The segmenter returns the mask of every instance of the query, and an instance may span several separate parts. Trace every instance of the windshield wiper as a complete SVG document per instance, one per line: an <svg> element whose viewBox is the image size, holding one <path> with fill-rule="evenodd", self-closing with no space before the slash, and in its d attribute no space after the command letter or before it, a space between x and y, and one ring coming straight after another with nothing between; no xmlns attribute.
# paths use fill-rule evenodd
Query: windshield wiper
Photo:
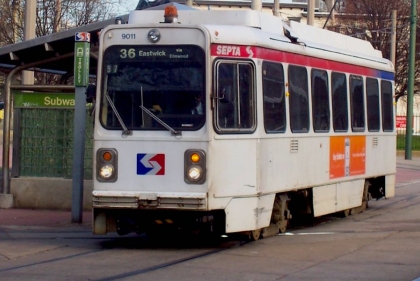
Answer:
<svg viewBox="0 0 420 281"><path fill-rule="evenodd" d="M151 117L160 124L170 131L173 135L178 136L182 135L182 133L181 131L177 131L171 127L155 115L152 112L142 105L138 106Z"/></svg>
<svg viewBox="0 0 420 281"><path fill-rule="evenodd" d="M119 122L123 129L122 136L125 136L132 135L132 131L128 130L128 129L125 124L118 112L114 104L111 99L107 93L105 93L106 98L111 107Z"/></svg>

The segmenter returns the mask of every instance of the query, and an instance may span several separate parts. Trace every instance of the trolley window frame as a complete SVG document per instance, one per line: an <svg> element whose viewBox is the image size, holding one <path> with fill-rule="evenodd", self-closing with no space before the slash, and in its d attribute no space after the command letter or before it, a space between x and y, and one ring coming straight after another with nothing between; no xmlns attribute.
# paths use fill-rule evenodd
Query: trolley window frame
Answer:
<svg viewBox="0 0 420 281"><path fill-rule="evenodd" d="M256 67L252 60L239 60L219 59L215 61L213 70L214 76L214 95L212 96L213 104L213 122L214 130L219 134L253 134L257 127L256 100Z"/></svg>
<svg viewBox="0 0 420 281"><path fill-rule="evenodd" d="M393 104L394 100L393 95L393 86L391 82L386 80L381 80L381 107L382 119L381 117L382 123L382 130L385 132L393 132L395 128L394 117L394 109Z"/></svg>
<svg viewBox="0 0 420 281"><path fill-rule="evenodd" d="M262 77L263 99L263 107L264 127L266 134L272 134L285 133L287 126L287 116L285 92L285 76L283 64L269 61L263 61L262 66Z"/></svg>
<svg viewBox="0 0 420 281"><path fill-rule="evenodd" d="M353 132L365 132L365 117L364 94L364 82L362 76L350 74L349 78L350 92L350 97L351 119L351 126Z"/></svg>
<svg viewBox="0 0 420 281"><path fill-rule="evenodd" d="M381 125L380 114L381 110L380 107L380 103L379 92L380 94L378 79L367 77L365 82L366 88L365 94L366 98L367 118L367 124L369 132L379 132Z"/></svg>
<svg viewBox="0 0 420 281"><path fill-rule="evenodd" d="M311 89L312 117L312 121L313 129L315 133L327 133L330 131L331 123L330 119L331 117L329 95L330 97L329 85L330 81L327 70L317 69L311 69Z"/></svg>
<svg viewBox="0 0 420 281"><path fill-rule="evenodd" d="M348 83L346 74L339 72L331 72L331 84L332 106L333 126L334 132L348 132L348 91L347 87Z"/></svg>
<svg viewBox="0 0 420 281"><path fill-rule="evenodd" d="M308 70L306 66L294 65L288 65L288 79L289 101L289 110L290 128L293 133L308 133L310 128L309 98L309 87Z"/></svg>

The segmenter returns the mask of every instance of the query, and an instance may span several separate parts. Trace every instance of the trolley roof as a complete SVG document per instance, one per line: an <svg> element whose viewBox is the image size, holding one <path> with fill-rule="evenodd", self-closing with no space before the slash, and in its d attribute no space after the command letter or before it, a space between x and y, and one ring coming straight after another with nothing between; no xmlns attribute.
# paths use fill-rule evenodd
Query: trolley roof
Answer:
<svg viewBox="0 0 420 281"><path fill-rule="evenodd" d="M170 4L178 9L178 16L180 24L199 25L226 25L226 28L237 26L246 26L285 38L290 41L295 40L299 43L316 48L327 49L333 52L342 52L356 54L378 59L382 58L381 52L374 49L370 43L366 41L291 21L289 26L279 18L266 13L250 10L199 10L173 2L143 10L136 10L127 15L119 16L125 22L136 25L143 24L157 24L163 22L163 9ZM72 56L66 59L42 63L45 60L74 52L74 37L76 32L91 32L91 49L95 50L99 42L98 32L107 26L115 24L117 17L104 21L98 22L18 43L6 46L0 48L0 70L7 72L14 67L35 62L41 62L37 67L38 71L63 73L72 72L74 67L74 60ZM90 62L91 67L90 73L96 76L96 68L97 62L94 58Z"/></svg>
<svg viewBox="0 0 420 281"><path fill-rule="evenodd" d="M280 18L266 13L253 10L200 10L192 8L182 9L185 6L174 3L169 4L158 6L153 9L141 10L135 10L130 13L128 23L134 26L143 25L159 24L164 22L164 13L161 9L165 6L172 5L178 9L176 24L187 25L204 25L210 30L215 26L224 30L224 32L235 34L235 36L230 36L232 42L221 42L221 38L217 38L220 43L241 44L253 44L247 40L247 36L253 33L261 31L269 36L282 41L291 42L310 48L326 51L351 57L364 58L370 61L374 61L391 66L382 56L381 51L374 49L370 42L331 31L291 21L289 25ZM239 27L249 27L254 28L246 35L243 33L238 35ZM256 42L257 45L262 42Z"/></svg>

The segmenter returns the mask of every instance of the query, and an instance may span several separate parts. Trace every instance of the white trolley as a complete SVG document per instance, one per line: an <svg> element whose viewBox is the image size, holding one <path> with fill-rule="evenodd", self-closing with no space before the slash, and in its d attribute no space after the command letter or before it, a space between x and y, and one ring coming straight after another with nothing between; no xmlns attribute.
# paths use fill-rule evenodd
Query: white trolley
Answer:
<svg viewBox="0 0 420 281"><path fill-rule="evenodd" d="M170 4L163 9L131 11L128 24L110 25L101 32L98 67L94 138L93 230L94 234L141 232L157 234L169 228L188 231L209 230L219 233L247 232L253 240L269 233L284 232L290 221L303 215L318 216L339 212L345 215L366 209L369 198L394 197L396 165L396 136L394 120L394 72L392 63L371 46L369 42L293 22L288 25L279 18L253 10L204 11L184 8L180 5Z"/></svg>

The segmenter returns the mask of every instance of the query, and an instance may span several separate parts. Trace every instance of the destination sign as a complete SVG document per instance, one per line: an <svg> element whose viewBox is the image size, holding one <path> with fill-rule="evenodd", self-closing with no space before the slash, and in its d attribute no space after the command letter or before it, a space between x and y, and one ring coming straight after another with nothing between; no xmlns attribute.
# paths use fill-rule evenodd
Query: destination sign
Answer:
<svg viewBox="0 0 420 281"><path fill-rule="evenodd" d="M179 46L112 46L108 48L105 52L105 60L112 61L181 61L188 60L197 61L204 61L204 51L200 47L191 45Z"/></svg>
<svg viewBox="0 0 420 281"><path fill-rule="evenodd" d="M161 57L179 59L188 59L189 56L188 51L184 52L183 48L179 48L171 50L152 50L154 51L148 50L137 50L133 48L125 49L127 48L121 48L119 51L121 60L122 59L133 59L137 57Z"/></svg>

